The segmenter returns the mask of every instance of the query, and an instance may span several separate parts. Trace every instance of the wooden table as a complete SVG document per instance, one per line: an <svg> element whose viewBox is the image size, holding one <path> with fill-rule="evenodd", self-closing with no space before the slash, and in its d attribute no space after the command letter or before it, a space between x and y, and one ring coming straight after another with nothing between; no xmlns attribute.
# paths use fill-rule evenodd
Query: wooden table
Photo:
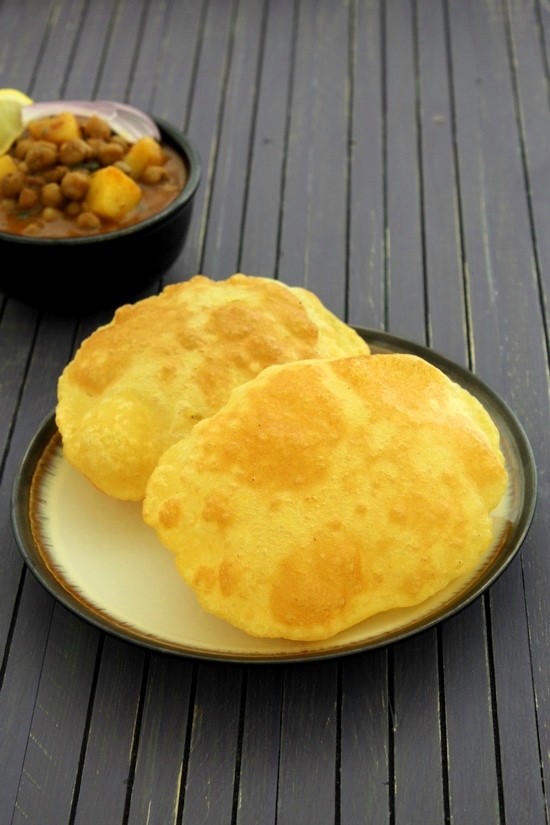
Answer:
<svg viewBox="0 0 550 825"><path fill-rule="evenodd" d="M122 99L182 127L200 148L204 169L187 246L162 283L178 281L200 272L218 280L240 270L312 288L335 314L355 325L383 330L428 346L472 370L507 402L527 430L539 471L537 514L519 555L486 594L445 622L405 641L343 658L299 664L223 664L150 651L98 630L56 602L25 567L11 532L10 501L14 478L26 446L56 399L56 380L80 340L112 315L112 306L81 318L64 317L0 296L0 825L199 825L385 825L541 825L548 822L550 759L549 449L548 337L550 289L550 4L545 0L122 0L0 0L0 87L18 87L36 100L82 98Z"/></svg>

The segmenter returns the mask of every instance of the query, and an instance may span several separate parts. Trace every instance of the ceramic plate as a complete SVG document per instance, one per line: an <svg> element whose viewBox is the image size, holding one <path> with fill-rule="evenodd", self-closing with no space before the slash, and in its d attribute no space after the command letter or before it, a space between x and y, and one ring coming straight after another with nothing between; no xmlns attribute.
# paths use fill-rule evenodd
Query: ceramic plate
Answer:
<svg viewBox="0 0 550 825"><path fill-rule="evenodd" d="M416 608L388 611L365 621L327 641L310 643L254 638L202 610L191 591L175 571L172 555L158 541L154 532L142 522L140 503L116 501L97 491L65 461L53 413L41 425L26 452L14 484L12 510L14 532L24 560L41 583L65 606L101 629L138 644L160 651L203 659L270 662L321 659L358 652L400 640L444 620L474 600L495 581L514 557L526 534L534 511L536 495L536 472L530 445L520 424L505 403L471 373L430 350L385 333L357 329L375 352L409 352L425 358L479 398L499 428L509 476L509 487L497 517L496 542L474 576L455 581L441 593Z"/></svg>

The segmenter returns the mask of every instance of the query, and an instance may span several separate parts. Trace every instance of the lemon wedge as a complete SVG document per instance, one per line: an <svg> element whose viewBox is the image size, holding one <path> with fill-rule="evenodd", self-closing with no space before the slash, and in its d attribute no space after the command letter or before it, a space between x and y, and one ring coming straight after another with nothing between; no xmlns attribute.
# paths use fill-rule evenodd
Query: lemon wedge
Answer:
<svg viewBox="0 0 550 825"><path fill-rule="evenodd" d="M21 114L21 109L25 106L32 104L33 102L26 94L14 89L0 89L0 155L6 153L14 142L24 130Z"/></svg>

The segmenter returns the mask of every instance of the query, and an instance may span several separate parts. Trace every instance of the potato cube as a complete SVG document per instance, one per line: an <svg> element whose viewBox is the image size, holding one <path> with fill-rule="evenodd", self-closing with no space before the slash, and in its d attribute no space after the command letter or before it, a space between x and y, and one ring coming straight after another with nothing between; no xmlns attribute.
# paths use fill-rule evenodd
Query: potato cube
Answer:
<svg viewBox="0 0 550 825"><path fill-rule="evenodd" d="M0 158L0 180L7 175L15 173L17 171L17 167L13 159L10 155L2 155Z"/></svg>
<svg viewBox="0 0 550 825"><path fill-rule="evenodd" d="M60 145L66 141L81 138L81 130L77 119L73 113L61 113L54 116L44 118L29 122L28 127L29 132L35 139L49 141L54 143Z"/></svg>
<svg viewBox="0 0 550 825"><path fill-rule="evenodd" d="M117 167L113 166L108 166L97 171L91 176L88 191L86 198L87 209L101 217L115 221L119 221L139 203L142 195L140 188L132 179Z"/></svg>
<svg viewBox="0 0 550 825"><path fill-rule="evenodd" d="M165 161L165 156L159 143L152 137L147 136L140 139L133 145L123 159L129 167L133 178L138 180L145 169L150 165L162 166Z"/></svg>

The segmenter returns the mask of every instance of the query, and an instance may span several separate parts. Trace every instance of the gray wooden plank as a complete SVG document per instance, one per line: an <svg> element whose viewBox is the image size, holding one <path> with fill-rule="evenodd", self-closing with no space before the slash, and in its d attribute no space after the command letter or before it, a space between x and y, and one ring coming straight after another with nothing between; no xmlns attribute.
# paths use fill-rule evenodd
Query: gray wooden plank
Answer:
<svg viewBox="0 0 550 825"><path fill-rule="evenodd" d="M385 322L385 217L384 162L383 53L382 5L374 0L353 5L354 18L353 24L351 93L352 97L349 184L348 321L356 325L382 329Z"/></svg>
<svg viewBox="0 0 550 825"><path fill-rule="evenodd" d="M147 37L143 44L136 64L131 94L132 100L140 101L137 96L142 79L145 80L147 63L154 62L156 75L150 107L155 114L172 122L177 126L186 130L195 80L196 66L204 41L209 36L203 31L204 21L208 2L196 2L189 4L170 2L165 12L163 35L156 54L152 50L149 23L147 29ZM152 11L158 17L165 4L154 4ZM203 137L201 133L194 133L189 136L200 143ZM220 9L223 18L225 11ZM201 106L206 101L200 101Z"/></svg>
<svg viewBox="0 0 550 825"><path fill-rule="evenodd" d="M157 0L153 3L146 3L142 13L142 24L139 38L137 42L131 71L129 78L127 99L129 103L147 112L152 112L155 95L158 85L164 84L162 56L170 22L169 14L172 3L168 0ZM188 17L191 24L194 16L192 8L187 3L188 7ZM180 51L185 52L184 43ZM181 125L176 121L174 125Z"/></svg>
<svg viewBox="0 0 550 825"><path fill-rule="evenodd" d="M190 109L186 118L188 134L197 144L203 163L203 177L194 202L193 212L186 245L177 263L163 281L168 283L196 274L201 270L206 228L212 193L212 181L219 138L218 129L225 92L227 62L233 15L233 3L216 1L208 4L207 11L201 31L200 44L196 69L196 78L190 103ZM179 48L177 37L169 43L168 49L177 53Z"/></svg>
<svg viewBox="0 0 550 825"><path fill-rule="evenodd" d="M0 21L2 33L2 37L0 43L0 78L6 78L6 83L5 87L8 87L8 83L7 79L12 68L11 64L13 60L13 49L17 46L18 40L17 36L22 28L25 12L21 3L16 0L5 0L0 5ZM23 90L25 91L30 81L30 75L27 79L27 84ZM9 87L13 87L13 83L9 83ZM22 76L19 80L19 83L23 80Z"/></svg>
<svg viewBox="0 0 550 825"><path fill-rule="evenodd" d="M54 2L37 2L37 0L7 0L0 10L0 88L15 88L27 93L31 92L37 58L43 46ZM29 18L33 20L33 26L28 25Z"/></svg>
<svg viewBox="0 0 550 825"><path fill-rule="evenodd" d="M422 825L427 822L441 823L445 821L446 801L445 797L442 731L441 720L439 672L437 634L435 630L429 630L393 648L391 665L393 716L393 752L394 770L393 783L395 824L400 825Z"/></svg>
<svg viewBox="0 0 550 825"><path fill-rule="evenodd" d="M543 56L547 64L550 65L550 10L547 0L528 0L527 4L526 3L520 4L515 3L511 8L512 13L516 16L521 16L526 5L533 9L536 15L537 23L536 39L539 43L542 50Z"/></svg>
<svg viewBox="0 0 550 825"><path fill-rule="evenodd" d="M304 13L307 20L314 21L314 10L309 2L304 12L304 5L300 4L300 14L297 24L298 30L295 35L295 52L290 101L287 154L285 160L280 249L278 267L278 277L286 283L306 285L306 249L308 234L308 216L310 205L311 149L313 142L313 110L315 91L312 86L315 34L315 27L312 23L304 23Z"/></svg>
<svg viewBox="0 0 550 825"><path fill-rule="evenodd" d="M95 90L95 96L102 99L119 100L126 100L129 92L134 65L141 39L143 20L147 0L120 0L114 6L114 12L103 52L98 83Z"/></svg>
<svg viewBox="0 0 550 825"><path fill-rule="evenodd" d="M83 761L70 819L76 825L87 825L91 822L123 823L129 796L132 789L132 764L135 741L139 734L139 718L145 653L140 649L109 636L105 636L96 689L92 698L93 706L86 739L83 744Z"/></svg>
<svg viewBox="0 0 550 825"><path fill-rule="evenodd" d="M78 47L75 51L72 60L70 73L66 80L63 97L67 99L93 99L98 97L98 88L102 73L100 68L109 42L111 29L114 24L114 9L117 5L111 0L95 0L87 5L85 16L80 28L78 40ZM122 77L124 84L127 78ZM116 74L119 79L122 75Z"/></svg>
<svg viewBox="0 0 550 825"><path fill-rule="evenodd" d="M338 663L331 662L290 667L286 668L284 686L279 769L279 791L277 809L277 825L334 825L336 810L336 790L337 726L339 698L338 693Z"/></svg>
<svg viewBox="0 0 550 825"><path fill-rule="evenodd" d="M192 697L193 665L187 660L155 654L151 658L147 679L147 684L133 784L135 790L130 801L128 819L128 825L169 825L178 821L179 799L182 772L186 754L188 721L194 712L190 702Z"/></svg>
<svg viewBox="0 0 550 825"><path fill-rule="evenodd" d="M28 741L29 730L34 710L36 693L42 668L45 643L51 619L53 604L52 599L29 573L26 580L19 607L18 618L10 645L18 654L9 657L0 675L0 734L2 745L0 752L0 823L11 823L15 808Z"/></svg>
<svg viewBox="0 0 550 825"><path fill-rule="evenodd" d="M419 124L421 149L425 271L426 269L428 340L434 348L461 364L468 363L468 324L462 254L461 220L456 175L456 162L453 143L453 114L451 96L451 80L448 69L449 56L447 50L444 7L441 0L428 0L417 4Z"/></svg>
<svg viewBox="0 0 550 825"><path fill-rule="evenodd" d="M421 181L419 165L419 141L417 111L418 104L416 90L416 58L414 45L413 16L414 5L405 0L385 4L385 73L386 141L387 238L388 260L387 324L390 331L397 335L424 343L425 336L425 292L423 260L423 218L421 208Z"/></svg>
<svg viewBox="0 0 550 825"><path fill-rule="evenodd" d="M32 352L38 317L37 311L19 302L9 301L4 308L0 320L0 385L2 389L0 396L0 452L3 454L8 444L9 435L12 427L12 420L18 404L28 362Z"/></svg>
<svg viewBox="0 0 550 825"><path fill-rule="evenodd" d="M522 150L524 155L525 175L529 198L528 202L533 229L533 241L546 321L548 327L548 309L550 298L550 242L546 228L549 197L550 118L548 92L549 65L544 43L540 39L540 17L547 26L550 21L547 4L542 6L539 13L536 0L518 5L507 0L505 8L509 38Z"/></svg>
<svg viewBox="0 0 550 825"><path fill-rule="evenodd" d="M233 37L230 46L230 60L218 138L215 169L212 181L212 191L202 264L203 274L216 279L228 277L238 270L240 244L250 148L255 106L265 10L265 2L240 6L235 21Z"/></svg>
<svg viewBox="0 0 550 825"><path fill-rule="evenodd" d="M78 775L80 756L87 718L88 708L98 646L99 633L67 612L63 607L56 606L53 612L52 622L38 686L12 825L47 822L64 823L70 821L71 808Z"/></svg>
<svg viewBox="0 0 550 825"><path fill-rule="evenodd" d="M477 4L461 5L449 3L457 111L457 132L466 254L469 263L476 371L506 398L530 432L537 433L534 449L540 467L547 464L548 377L530 218L522 161L503 6L495 7L492 14L484 14ZM533 676L528 643L530 632L524 607L530 604L533 617L548 582L548 562L543 556L530 557L528 541L522 554L524 565L519 559L491 590L491 622L504 808L510 821L526 818L532 823L545 820L543 788L538 774L540 759L537 737L537 713L533 693ZM548 528L536 519L533 528L533 540ZM539 507L539 518L546 518L547 509ZM544 724L538 726L538 733L543 736Z"/></svg>
<svg viewBox="0 0 550 825"><path fill-rule="evenodd" d="M390 747L389 726L391 719L391 710L388 704L388 650L383 648L367 654L350 657L342 663L341 750L340 788L341 792L340 811L340 825L389 825L392 814L390 810Z"/></svg>
<svg viewBox="0 0 550 825"><path fill-rule="evenodd" d="M454 152L452 90L448 67L445 8L441 2L418 3L418 51L424 223L424 245L427 287L428 333L432 346L460 364L468 364L469 332L463 272L460 202ZM442 647L446 725L447 777L449 789L449 808L453 822L466 824L478 818L484 822L498 822L500 817L495 747L493 743L493 707L491 701L491 677L488 659L487 641L484 631L484 604L482 600L442 628ZM480 744L475 753L470 752L474 733Z"/></svg>
<svg viewBox="0 0 550 825"><path fill-rule="evenodd" d="M2 525L3 551L0 557L0 649L4 655L13 611L17 598L23 563L14 541L11 525L11 490L14 478L27 446L38 426L54 405L57 377L69 354L73 323L69 320L60 319L56 331L45 322L36 327L38 315L36 311L16 301L9 301L3 314L0 335L2 351L2 363L6 370L2 371L2 406L9 422L17 410L17 421L12 431L8 430L4 435L8 440L9 448L5 454L0 492L0 521ZM62 331L66 332L69 341L64 343Z"/></svg>
<svg viewBox="0 0 550 825"><path fill-rule="evenodd" d="M56 379L70 349L74 323L66 319L57 319L57 324L42 323L33 339L32 357L25 372L17 423L13 431L4 469L3 482L0 492L0 517L3 524L0 587L1 622L0 627L3 649L3 668L6 674L0 695L0 715L9 741L11 724L18 726L17 737L7 751L20 769L24 767L27 750L27 741L33 721L33 707L40 680L40 670L45 654L54 601L35 580L30 573L23 574L23 563L12 534L10 519L11 489L14 477L25 450L37 427L54 404ZM5 714L11 706L24 701L25 705L19 707L19 720L6 721ZM7 800L15 800L19 789L10 786L3 789ZM25 651L32 651L32 658L36 671L24 671L32 665ZM0 773L8 783L14 778L8 770ZM14 683L14 679L24 680L25 684L23 688ZM14 306L24 307L14 302L8 302Z"/></svg>
<svg viewBox="0 0 550 825"><path fill-rule="evenodd" d="M506 3L510 36L522 145L525 156L525 168L538 274L541 287L542 312L548 329L548 302L550 298L550 239L547 232L550 119L548 100L548 41L549 10L546 4L529 3L520 9L514 4ZM532 410L521 410L526 424L533 434L541 428L545 438L541 444L539 435L535 436L539 474L539 500L537 517L523 557L523 573L530 596L527 605L534 687L539 722L538 727L543 775L547 777L550 771L550 737L547 724L550 702L550 662L548 656L550 645L550 621L545 609L547 586L546 572L541 573L541 559L528 549L544 546L548 528L547 520L549 488L545 471L549 461L546 437L548 427L543 424L548 412L544 383L541 387L530 385L532 404L528 405ZM546 42L540 43L541 20L546 34Z"/></svg>
<svg viewBox="0 0 550 825"><path fill-rule="evenodd" d="M284 282L302 285L314 291L328 308L343 318L346 310L348 173L347 164L347 150L349 138L349 77L350 3L312 2L307 0L299 4L299 11L286 166L278 275Z"/></svg>
<svg viewBox="0 0 550 825"><path fill-rule="evenodd" d="M267 5L265 46L262 50L259 83L258 107L253 130L241 247L239 256L238 269L248 274L273 278L276 274L281 212L281 195L286 144L288 100L291 68L293 60L292 47L297 5L291 0L270 0Z"/></svg>
<svg viewBox="0 0 550 825"><path fill-rule="evenodd" d="M444 624L441 629L449 792L449 808L453 823L464 825L478 820L487 823L500 823L500 807L498 773L498 754L494 739L495 734L493 716L495 709L492 698L490 655L485 618L485 601L480 599L460 614Z"/></svg>
<svg viewBox="0 0 550 825"><path fill-rule="evenodd" d="M246 682L246 698L240 759L238 806L236 820L237 825L274 825L276 818L278 787L278 770L283 684L284 672L280 667L253 667L248 670Z"/></svg>
<svg viewBox="0 0 550 825"><path fill-rule="evenodd" d="M39 63L35 74L35 78L32 88L32 96L36 101L53 100L63 97L63 89L69 73L72 60L78 48L80 29L83 24L87 3L83 0L73 0L73 2L63 2L52 16L43 47L39 53Z"/></svg>
<svg viewBox="0 0 550 825"><path fill-rule="evenodd" d="M208 825L224 825L232 820L237 778L236 774L239 740L242 688L242 671L240 667L222 666L205 664L198 667L192 731L183 798L182 825L195 825L199 822Z"/></svg>

